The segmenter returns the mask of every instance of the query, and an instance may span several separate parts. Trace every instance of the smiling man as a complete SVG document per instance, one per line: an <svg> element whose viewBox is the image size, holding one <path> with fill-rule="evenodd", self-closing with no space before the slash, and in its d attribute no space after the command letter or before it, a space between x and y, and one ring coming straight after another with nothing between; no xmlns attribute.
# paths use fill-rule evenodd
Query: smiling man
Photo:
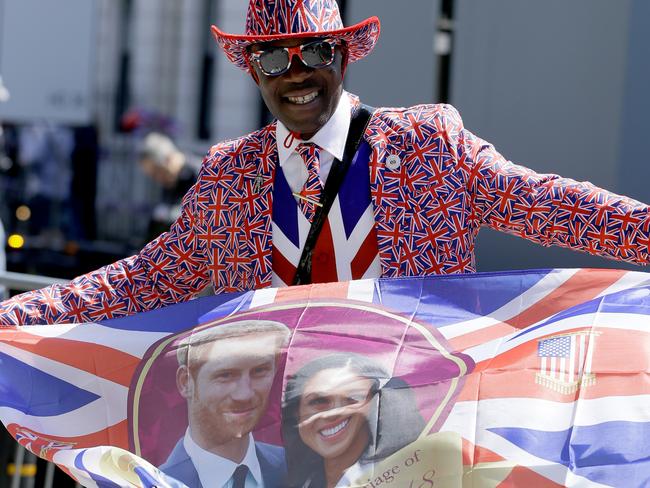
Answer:
<svg viewBox="0 0 650 488"><path fill-rule="evenodd" d="M419 276L475 272L475 243L480 227L486 226L546 245L556 245L639 264L647 264L650 258L650 207L591 185L549 174L540 174L506 160L495 148L466 129L456 109L448 105L427 104L406 108L370 108L361 104L359 98L342 90L347 67L370 54L378 39L380 27L376 16L345 28L335 0L250 0L244 35L230 34L212 26L214 37L230 61L253 78L276 121L258 131L213 146L204 161L197 181L184 198L181 217L168 230L138 254L76 279L70 285L53 287L21 296L0 304L0 324L19 324L100 320L134 313L189 299L211 284L216 293L256 289L264 287L382 277Z"/></svg>
<svg viewBox="0 0 650 488"><path fill-rule="evenodd" d="M251 45L250 51L255 70L254 77L258 84L262 97L270 111L281 121L282 126L292 131L304 140L311 139L331 118L338 107L343 90L342 84L343 76L343 44L335 39L300 38ZM311 70L304 69L305 57L310 65L319 67ZM283 63L286 67L278 69ZM297 58L294 63L293 56Z"/></svg>
<svg viewBox="0 0 650 488"><path fill-rule="evenodd" d="M178 366L176 380L179 392L188 402L188 426L185 436L179 440L167 460L160 468L165 473L181 481L191 488L265 488L281 487L286 474L284 452L282 448L254 441L251 433L265 413L281 350L287 343L290 331L283 323L270 321L249 320L205 328L182 341L177 351Z"/></svg>

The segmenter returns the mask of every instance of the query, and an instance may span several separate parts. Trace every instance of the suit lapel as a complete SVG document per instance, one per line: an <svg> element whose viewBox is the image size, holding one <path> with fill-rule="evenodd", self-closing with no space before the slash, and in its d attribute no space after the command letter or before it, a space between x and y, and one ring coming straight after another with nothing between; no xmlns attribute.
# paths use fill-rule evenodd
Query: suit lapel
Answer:
<svg viewBox="0 0 650 488"><path fill-rule="evenodd" d="M389 277L399 276L400 270L400 265L403 259L402 251L399 245L405 234L408 230L407 225L408 194L404 183L407 168L405 163L407 159L402 135L391 127L374 112L366 131L365 138L370 145L372 150L370 165L370 187L376 225L380 258L382 269L382 276Z"/></svg>
<svg viewBox="0 0 650 488"><path fill-rule="evenodd" d="M207 198L199 197L199 209L209 216L205 238L207 242L215 288L219 292L228 292L259 288L271 285L272 214L273 182L278 159L275 137L275 123L245 138L220 147L220 153L214 160L218 163L209 169L210 174L204 178L202 193L207 194Z"/></svg>
<svg viewBox="0 0 650 488"><path fill-rule="evenodd" d="M176 445L172 453L166 463L160 467L163 472L176 479L184 483L190 487L202 488L198 472L187 452L184 447L183 442L183 438L181 438Z"/></svg>
<svg viewBox="0 0 650 488"><path fill-rule="evenodd" d="M246 289L255 289L271 285L272 269L271 262L272 240L273 183L278 162L278 157L275 131L276 125L272 124L262 131L259 136L251 141L238 171L239 181L233 181L232 209L237 231L236 239L232 243L241 255L241 265L234 269L234 278L246 284Z"/></svg>

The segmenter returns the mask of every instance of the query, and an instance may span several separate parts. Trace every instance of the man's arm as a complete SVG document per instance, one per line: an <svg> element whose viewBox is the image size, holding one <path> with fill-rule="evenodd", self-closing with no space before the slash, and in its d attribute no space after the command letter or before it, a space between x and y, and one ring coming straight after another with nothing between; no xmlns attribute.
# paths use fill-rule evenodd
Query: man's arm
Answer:
<svg viewBox="0 0 650 488"><path fill-rule="evenodd" d="M457 160L464 161L466 182L477 216L483 224L539 243L546 246L557 245L637 264L647 264L649 260L650 230L650 207L638 201L606 191L587 182L579 182L552 174L540 174L506 160L493 146L465 129L459 115L453 108L449 108L450 124L448 133L457 152Z"/></svg>
<svg viewBox="0 0 650 488"><path fill-rule="evenodd" d="M196 197L200 183L200 178L184 198L181 215L168 231L144 247L140 253L79 277L66 285L56 285L17 296L0 304L0 325L14 325L95 321L123 316L190 299L208 284L207 266L203 248L196 232Z"/></svg>

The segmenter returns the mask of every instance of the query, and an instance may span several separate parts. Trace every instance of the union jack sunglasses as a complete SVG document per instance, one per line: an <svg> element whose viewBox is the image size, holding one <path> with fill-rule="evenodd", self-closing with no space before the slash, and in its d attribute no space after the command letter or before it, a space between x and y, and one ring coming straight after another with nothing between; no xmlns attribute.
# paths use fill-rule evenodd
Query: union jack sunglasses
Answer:
<svg viewBox="0 0 650 488"><path fill-rule="evenodd" d="M263 74L270 76L278 76L287 72L290 68L293 57L297 55L305 66L316 69L325 67L331 65L335 57L335 48L340 42L334 39L320 39L292 47L270 46L264 49L250 53L251 60L255 62Z"/></svg>

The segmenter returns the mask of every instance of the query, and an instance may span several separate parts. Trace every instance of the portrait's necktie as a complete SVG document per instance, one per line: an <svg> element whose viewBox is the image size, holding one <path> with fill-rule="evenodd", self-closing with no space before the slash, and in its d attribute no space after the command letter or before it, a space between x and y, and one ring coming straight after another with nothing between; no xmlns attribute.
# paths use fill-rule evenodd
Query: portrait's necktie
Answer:
<svg viewBox="0 0 650 488"><path fill-rule="evenodd" d="M245 488L246 479L249 471L248 467L245 465L239 465L234 472L232 477L233 481L233 488Z"/></svg>
<svg viewBox="0 0 650 488"><path fill-rule="evenodd" d="M312 222L317 206L320 206L322 187L319 176L320 162L319 158L320 154L320 148L316 145L312 143L302 143L297 146L296 150L303 160L307 169L308 177L300 193L295 195L298 199L298 206L310 223Z"/></svg>

